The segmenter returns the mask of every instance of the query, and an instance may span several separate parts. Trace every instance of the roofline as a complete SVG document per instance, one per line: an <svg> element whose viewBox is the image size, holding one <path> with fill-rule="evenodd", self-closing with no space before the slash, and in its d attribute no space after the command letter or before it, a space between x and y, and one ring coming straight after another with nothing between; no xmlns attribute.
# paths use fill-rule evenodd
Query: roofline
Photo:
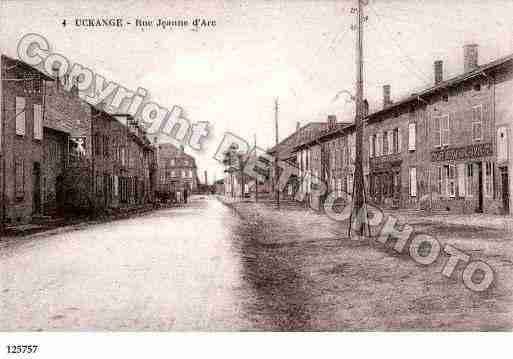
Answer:
<svg viewBox="0 0 513 359"><path fill-rule="evenodd" d="M55 79L53 77L49 76L38 69L28 64L27 63L16 58L12 58L9 56L2 54L1 57L3 57L11 61L13 61L29 68L38 73L42 76L44 80L49 81L55 81Z"/></svg>
<svg viewBox="0 0 513 359"><path fill-rule="evenodd" d="M311 125L316 124L323 124L326 122L315 121L313 122L309 122L298 129L296 130L284 139L277 144L272 147L266 152L271 153L272 153L276 152L275 148L292 137L293 136L298 132L302 130Z"/></svg>
<svg viewBox="0 0 513 359"><path fill-rule="evenodd" d="M391 110L396 109L411 102L422 101L422 96L431 96L437 92L447 88L456 86L462 83L479 76L486 75L485 71L493 70L494 71L500 67L513 60L513 54L508 55L480 66L474 70L455 76L436 85L409 96L395 103L390 104L386 107L372 113L365 117L366 120L370 120Z"/></svg>
<svg viewBox="0 0 513 359"><path fill-rule="evenodd" d="M328 140L336 137L340 134L341 135L346 133L351 130L354 130L355 125L356 124L352 123L336 130L334 130L321 134L317 137L309 141L294 147L292 152L296 152L299 150L303 148L309 147L313 144L317 143L318 142L324 142L328 141Z"/></svg>

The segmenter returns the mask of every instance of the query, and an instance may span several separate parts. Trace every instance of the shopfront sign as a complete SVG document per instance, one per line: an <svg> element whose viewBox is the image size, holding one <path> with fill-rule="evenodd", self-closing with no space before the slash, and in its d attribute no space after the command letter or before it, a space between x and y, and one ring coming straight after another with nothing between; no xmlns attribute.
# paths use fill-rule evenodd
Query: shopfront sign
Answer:
<svg viewBox="0 0 513 359"><path fill-rule="evenodd" d="M491 143L482 143L456 148L451 148L439 150L431 152L431 162L450 161L454 161L472 159L476 159L493 155L493 147Z"/></svg>

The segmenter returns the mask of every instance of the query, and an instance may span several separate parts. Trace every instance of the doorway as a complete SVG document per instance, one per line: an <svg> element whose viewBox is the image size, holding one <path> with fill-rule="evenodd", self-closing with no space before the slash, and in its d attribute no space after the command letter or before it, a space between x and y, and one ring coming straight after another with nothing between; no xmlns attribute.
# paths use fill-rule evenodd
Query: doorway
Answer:
<svg viewBox="0 0 513 359"><path fill-rule="evenodd" d="M33 179L33 213L36 214L41 214L41 174L40 163L38 162L34 162L33 167L32 177Z"/></svg>
<svg viewBox="0 0 513 359"><path fill-rule="evenodd" d="M501 174L502 194L502 198L504 211L505 214L509 214L510 209L509 202L509 187L508 168L506 167L502 167L500 168Z"/></svg>
<svg viewBox="0 0 513 359"><path fill-rule="evenodd" d="M477 166L478 182L478 203L476 211L478 213L483 213L483 179L482 162L477 162Z"/></svg>

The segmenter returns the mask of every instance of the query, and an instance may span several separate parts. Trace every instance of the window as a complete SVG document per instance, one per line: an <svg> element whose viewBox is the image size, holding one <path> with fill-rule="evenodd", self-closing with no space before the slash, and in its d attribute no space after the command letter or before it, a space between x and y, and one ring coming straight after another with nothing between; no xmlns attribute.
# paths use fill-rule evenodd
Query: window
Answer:
<svg viewBox="0 0 513 359"><path fill-rule="evenodd" d="M478 105L480 106L473 107L472 112L473 112L472 119L472 136L474 141L481 141L482 139L482 105Z"/></svg>
<svg viewBox="0 0 513 359"><path fill-rule="evenodd" d="M446 190L446 194L450 197L455 197L456 191L456 167L453 165L452 165L445 166L445 168L447 181L446 186L447 184Z"/></svg>
<svg viewBox="0 0 513 359"><path fill-rule="evenodd" d="M411 151L415 151L416 149L416 123L409 123L408 128L408 150Z"/></svg>
<svg viewBox="0 0 513 359"><path fill-rule="evenodd" d="M19 160L19 159L15 161L15 195L16 199L20 199L19 200L24 198L24 160Z"/></svg>
<svg viewBox="0 0 513 359"><path fill-rule="evenodd" d="M186 170L182 170L182 178L186 178L187 176Z"/></svg>
<svg viewBox="0 0 513 359"><path fill-rule="evenodd" d="M485 196L488 197L492 197L493 195L493 166L492 162L486 162L484 163L485 167Z"/></svg>
<svg viewBox="0 0 513 359"><path fill-rule="evenodd" d="M170 164L171 162L171 166L175 166L175 159L171 159Z"/></svg>
<svg viewBox="0 0 513 359"><path fill-rule="evenodd" d="M369 136L369 156L371 159L374 155L373 138L373 136Z"/></svg>
<svg viewBox="0 0 513 359"><path fill-rule="evenodd" d="M19 135L25 135L25 125L26 127L25 112L26 102L24 97L16 97L15 111L16 123L16 134Z"/></svg>
<svg viewBox="0 0 513 359"><path fill-rule="evenodd" d="M466 183L466 196L468 197L472 197L473 193L473 165L474 164L470 163L466 165L466 179L465 177Z"/></svg>
<svg viewBox="0 0 513 359"><path fill-rule="evenodd" d="M377 156L378 155L377 152L378 152L377 147L377 136L375 133L372 137L372 147L373 151L372 149L373 156Z"/></svg>
<svg viewBox="0 0 513 359"><path fill-rule="evenodd" d="M176 172L177 171L173 170L171 172L171 177L176 177Z"/></svg>
<svg viewBox="0 0 513 359"><path fill-rule="evenodd" d="M34 139L41 140L43 139L43 125L42 110L42 106L39 104L34 104L33 108L34 122Z"/></svg>
<svg viewBox="0 0 513 359"><path fill-rule="evenodd" d="M466 188L465 183L465 165L463 164L458 164L457 166L458 186L458 193L459 197L465 197L465 192Z"/></svg>
<svg viewBox="0 0 513 359"><path fill-rule="evenodd" d="M411 167L410 170L410 196L412 197L416 197L417 195L417 178L416 169L415 167Z"/></svg>
<svg viewBox="0 0 513 359"><path fill-rule="evenodd" d="M192 170L189 170L189 176L187 177L192 178L193 177L192 172Z"/></svg>

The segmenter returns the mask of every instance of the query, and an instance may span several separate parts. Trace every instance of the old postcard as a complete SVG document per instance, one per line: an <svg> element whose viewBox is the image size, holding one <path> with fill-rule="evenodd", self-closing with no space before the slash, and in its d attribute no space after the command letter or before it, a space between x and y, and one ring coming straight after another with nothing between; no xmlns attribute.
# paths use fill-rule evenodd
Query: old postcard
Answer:
<svg viewBox="0 0 513 359"><path fill-rule="evenodd" d="M14 332L409 332L512 332L513 321L513 1L374 0L214 1L0 0L1 101L0 106L0 330L7 336ZM8 357L38 357L44 346L37 340L6 340L2 352Z"/></svg>

